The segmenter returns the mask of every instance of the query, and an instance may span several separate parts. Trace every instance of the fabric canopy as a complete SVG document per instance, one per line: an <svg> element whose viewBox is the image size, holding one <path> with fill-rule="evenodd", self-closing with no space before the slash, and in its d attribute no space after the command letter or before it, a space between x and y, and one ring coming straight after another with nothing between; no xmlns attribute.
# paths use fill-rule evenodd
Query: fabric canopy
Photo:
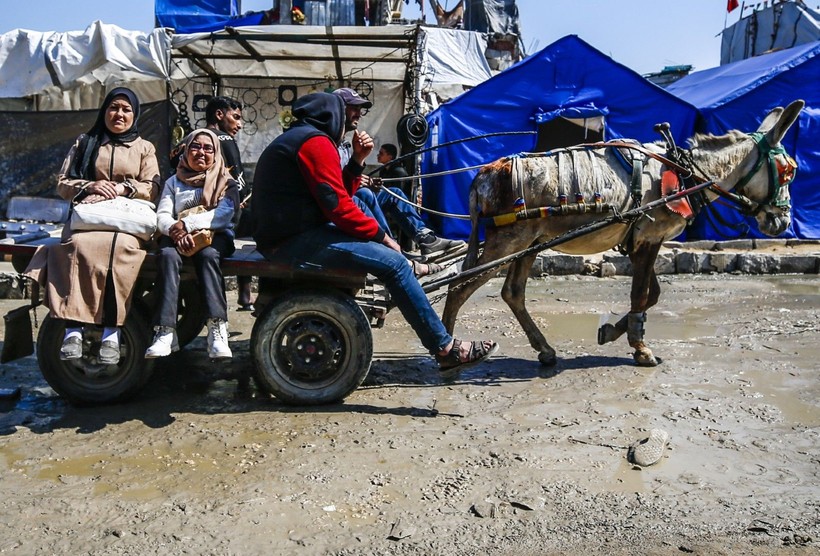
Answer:
<svg viewBox="0 0 820 556"><path fill-rule="evenodd" d="M820 54L820 41L694 73L670 85L669 91L696 106L702 117L697 131L721 134L733 128L752 132L773 108L786 105L797 99L803 99L807 105L783 141L783 145L796 160L799 166L796 178L791 187L792 209L792 226L783 236L805 239L820 239ZM740 237L762 237L753 220L723 207L714 206L730 225L728 227L703 212L690 229L689 236L707 239L722 239Z"/></svg>
<svg viewBox="0 0 820 556"><path fill-rule="evenodd" d="M693 133L696 116L695 108L648 81L630 69L614 61L576 36L570 34L439 108L428 116L430 131L429 147L447 142L498 132L536 131L539 123L560 116L568 118L605 117L605 138L633 138L643 142L659 139L653 130L654 123L669 121L675 139L681 143ZM424 154L421 172L430 173L469 167L490 162L500 157L524 151L533 151L536 144L536 135L499 136L460 143ZM466 215L470 184L477 170L424 179L424 205L439 211ZM470 222L444 217L430 217L434 228L446 237L466 238L470 231Z"/></svg>
<svg viewBox="0 0 820 556"><path fill-rule="evenodd" d="M94 99L90 106L76 106L76 101L69 100L66 106L62 97L68 91L84 86L94 86L95 90L109 88L126 83L154 83L153 94L148 93L146 101L160 100L165 96L164 84L169 74L168 52L172 41L163 29L155 29L150 33L124 30L116 26L95 21L84 31L60 32L39 32L22 29L7 32L0 37L0 98L18 98L38 95L49 96L53 99L44 103L46 107L56 109L85 108L96 107L104 95Z"/></svg>

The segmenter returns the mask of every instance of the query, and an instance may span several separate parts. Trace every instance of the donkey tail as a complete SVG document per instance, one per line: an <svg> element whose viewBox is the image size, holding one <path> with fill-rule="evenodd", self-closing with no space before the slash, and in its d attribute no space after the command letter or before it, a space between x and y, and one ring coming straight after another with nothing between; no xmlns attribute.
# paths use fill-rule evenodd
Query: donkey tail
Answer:
<svg viewBox="0 0 820 556"><path fill-rule="evenodd" d="M468 243L468 248L465 259L462 265L462 269L468 269L473 267L477 264L479 245L478 222L477 197L476 187L472 186L469 195L469 207L471 226L471 230Z"/></svg>

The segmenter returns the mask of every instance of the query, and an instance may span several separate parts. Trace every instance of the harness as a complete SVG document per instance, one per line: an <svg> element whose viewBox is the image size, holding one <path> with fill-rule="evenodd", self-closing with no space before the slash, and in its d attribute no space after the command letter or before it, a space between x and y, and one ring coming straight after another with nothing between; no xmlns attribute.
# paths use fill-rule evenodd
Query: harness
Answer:
<svg viewBox="0 0 820 556"><path fill-rule="evenodd" d="M566 194L559 195L559 205L531 208L527 207L523 189L522 158L560 156L561 153L600 148L611 148L622 165L631 173L630 190L633 206L640 206L642 194L641 181L644 164L648 158L659 160L665 167L661 175L661 196L668 196L683 191L708 180L694 162L691 151L679 148L675 145L667 124L658 124L655 129L661 133L667 145L666 155L659 155L633 140L617 140L584 144L542 153L523 153L507 157L511 164L513 190L516 194L513 212L494 216L481 216L478 221L486 226L495 227L510 225L522 220L609 211L617 212L617 208L603 201L600 193L594 193L593 203L588 203L580 193L575 194L575 203L569 205ZM707 188L716 194L733 202L744 215L755 215L763 205L774 206L787 210L790 204L784 193L796 176L797 164L782 145L773 148L767 141L764 133L756 132L749 135L754 141L759 154L758 159L754 167L737 182L733 191L727 191L714 184ZM691 222L704 206L709 205L703 189L695 195L685 196L670 202L665 207ZM761 203L754 202L742 193L744 189L764 163L768 165L769 193L767 199ZM702 175L697 177L695 169Z"/></svg>
<svg viewBox="0 0 820 556"><path fill-rule="evenodd" d="M754 205L754 202L742 195L742 191L756 173L766 162L769 176L769 194L767 199L763 204L785 209L789 208L789 201L784 198L783 190L789 186L796 177L797 165L796 161L788 154L783 146L772 147L768 142L764 133L754 132L749 135L755 143L759 154L758 159L753 169L738 182L735 188L739 197L744 198L746 205ZM782 154L785 159L785 165L781 163L777 156Z"/></svg>
<svg viewBox="0 0 820 556"><path fill-rule="evenodd" d="M612 141L588 143L541 153L520 153L506 158L511 164L511 182L516 198L513 204L513 212L492 216L481 216L478 221L485 226L496 227L509 225L525 220L566 215L574 215L592 213L617 212L619 208L605 202L600 192L593 193L593 198L589 201L579 192L574 193L574 202L570 204L567 192L559 194L559 204L533 208L527 208L523 187L522 159L538 157L558 157L559 166L561 154L600 148L609 148L614 150L618 159L631 174L630 183L630 194L633 206L640 206L642 198L642 174L645 161L650 158L660 161L674 174L676 180L666 178L670 186L662 194L667 195L679 192L695 183L693 179L694 173L678 155L665 156L650 150L634 140L612 140ZM675 202L689 206L686 196ZM668 152L677 153L678 149L672 144ZM682 184L677 179L678 174L686 177ZM695 212L689 209L690 217L694 217ZM634 156L638 152L642 157Z"/></svg>

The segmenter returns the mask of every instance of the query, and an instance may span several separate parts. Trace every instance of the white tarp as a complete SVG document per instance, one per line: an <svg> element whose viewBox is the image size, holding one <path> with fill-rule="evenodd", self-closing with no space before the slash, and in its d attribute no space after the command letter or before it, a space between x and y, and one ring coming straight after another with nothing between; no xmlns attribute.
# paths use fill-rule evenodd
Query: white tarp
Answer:
<svg viewBox="0 0 820 556"><path fill-rule="evenodd" d="M19 29L0 35L0 98L20 98L41 95L53 98L44 102L50 109L87 108L69 100L67 105L62 105L65 92L86 86L103 91L125 83L152 83L152 87L139 87L147 98L141 99L146 102L161 99L165 94L165 81L169 73L168 58L170 38L163 29L156 29L149 33L125 30L96 20L84 31L58 32L41 32ZM103 96L95 96L87 100L95 108Z"/></svg>
<svg viewBox="0 0 820 556"><path fill-rule="evenodd" d="M107 90L124 83L135 89L144 103L166 98L166 82L178 83L193 77L206 77L213 80L256 78L268 78L280 81L305 80L333 85L358 81L408 83L408 64L418 64L417 86L426 91L449 88L448 93L477 85L492 76L483 54L487 43L481 34L468 31L397 25L374 27L270 26L239 27L214 33L174 34L160 28L148 33L126 30L96 20L85 31L59 32L38 32L20 29L0 35L0 104L10 105L12 99L35 99L33 110L95 109Z"/></svg>

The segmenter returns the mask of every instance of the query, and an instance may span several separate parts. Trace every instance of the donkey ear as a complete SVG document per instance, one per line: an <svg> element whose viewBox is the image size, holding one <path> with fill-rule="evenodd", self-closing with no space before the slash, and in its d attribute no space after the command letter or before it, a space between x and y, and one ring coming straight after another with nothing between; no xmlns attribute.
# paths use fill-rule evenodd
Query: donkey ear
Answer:
<svg viewBox="0 0 820 556"><path fill-rule="evenodd" d="M805 104L804 100L795 100L786 107L772 129L767 132L766 138L769 145L773 146L778 145L789 129L797 119Z"/></svg>
<svg viewBox="0 0 820 556"><path fill-rule="evenodd" d="M780 117L784 110L783 108L778 106L773 109L764 119L760 125L757 131L761 133L766 133L772 129Z"/></svg>

